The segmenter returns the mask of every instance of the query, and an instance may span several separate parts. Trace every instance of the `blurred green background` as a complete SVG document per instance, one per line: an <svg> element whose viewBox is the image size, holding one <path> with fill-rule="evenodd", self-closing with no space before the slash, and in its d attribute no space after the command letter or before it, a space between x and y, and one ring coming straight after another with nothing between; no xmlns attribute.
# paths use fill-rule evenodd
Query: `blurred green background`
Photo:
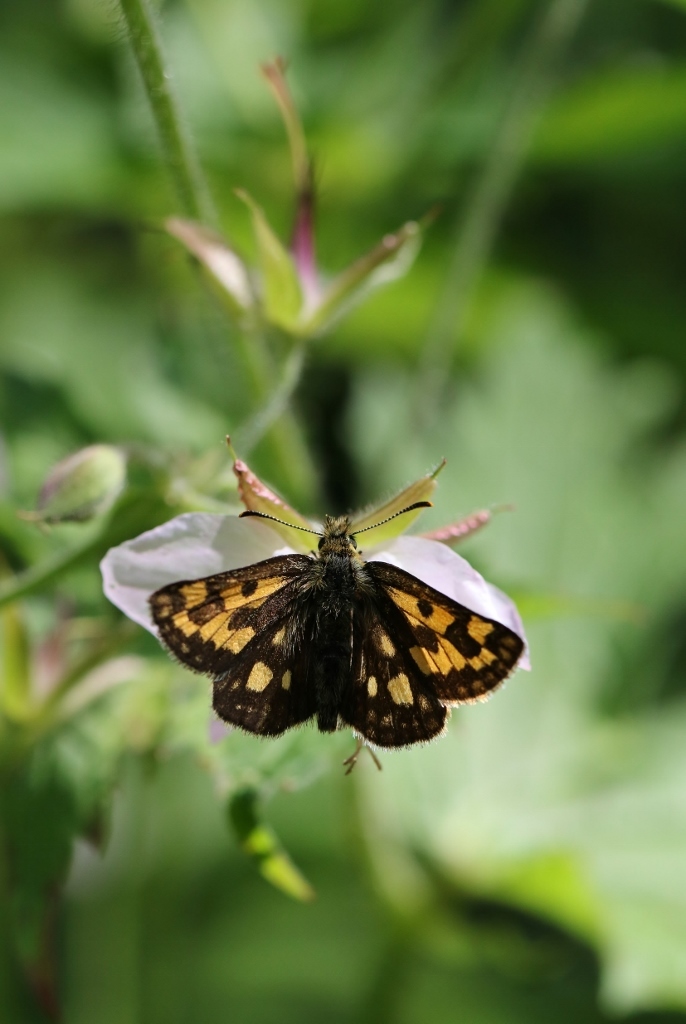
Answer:
<svg viewBox="0 0 686 1024"><path fill-rule="evenodd" d="M254 412L237 334L181 249L158 225L179 207L160 155L156 131L115 0L1 0L0 13L0 403L2 422L0 533L4 593L38 566L56 567L22 600L3 600L0 855L0 1017L14 1024L63 1020L75 1024L286 1024L297 1021L500 1024L686 1021L686 345L686 3L637 0L538 3L531 0L168 0L160 10L163 41L186 122L195 139L224 231L248 259L255 258L248 216L232 189L247 187L285 239L291 227L293 188L283 125L257 68L282 53L316 163L320 264L333 274L402 223L441 206L413 267L309 346L283 450L263 440L249 464L308 514L349 510L391 492L448 457L425 529L491 505L515 505L459 550L519 602L530 638L533 672L518 674L492 702L454 713L449 736L430 746L384 756L382 774L366 759L349 779L341 774L350 739L301 732L269 744L233 734L214 746L207 740L208 687L173 664L141 630L129 630L101 594L97 560L107 547L188 509L237 507L223 436ZM31 508L52 464L95 441L129 446L129 485L110 520L40 529L15 514ZM304 903L267 883L230 829L229 809L248 792L317 897ZM555 36L540 29L556 16L569 21ZM272 354L278 364L287 343L277 337Z"/></svg>

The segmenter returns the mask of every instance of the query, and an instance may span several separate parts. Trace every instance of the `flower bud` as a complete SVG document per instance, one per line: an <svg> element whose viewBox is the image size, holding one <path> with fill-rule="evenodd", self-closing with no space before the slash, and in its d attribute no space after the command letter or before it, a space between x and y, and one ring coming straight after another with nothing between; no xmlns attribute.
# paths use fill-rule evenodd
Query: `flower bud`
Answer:
<svg viewBox="0 0 686 1024"><path fill-rule="evenodd" d="M55 523L67 521L86 521L110 508L122 490L126 477L126 458L118 448L103 444L86 447L58 462L50 471L39 494L37 512L26 517L47 523Z"/></svg>

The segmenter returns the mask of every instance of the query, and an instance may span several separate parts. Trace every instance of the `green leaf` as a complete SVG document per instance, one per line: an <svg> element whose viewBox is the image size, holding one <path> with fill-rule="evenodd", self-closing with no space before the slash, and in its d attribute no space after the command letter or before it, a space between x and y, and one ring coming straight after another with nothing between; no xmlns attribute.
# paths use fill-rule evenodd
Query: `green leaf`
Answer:
<svg viewBox="0 0 686 1024"><path fill-rule="evenodd" d="M686 0L662 0L662 2L666 3L671 6L674 6L683 10L686 10Z"/></svg>
<svg viewBox="0 0 686 1024"><path fill-rule="evenodd" d="M290 859L273 832L261 821L258 810L258 795L253 789L245 789L234 794L231 798L227 807L229 819L244 852L255 862L260 874L276 888L292 898L304 902L310 902L315 896L314 890Z"/></svg>
<svg viewBox="0 0 686 1024"><path fill-rule="evenodd" d="M99 203L116 201L117 190L126 181L127 175L118 153L112 129L112 111L98 99L98 90L78 89L69 75L58 71L59 63L49 52L54 46L46 40L48 52L34 53L6 44L11 37L6 31L0 58L0 134L4 140L0 156L0 209L13 210L32 206L74 206L80 209L91 209Z"/></svg>
<svg viewBox="0 0 686 1024"><path fill-rule="evenodd" d="M2 654L0 688L0 712L14 722L23 722L32 716L32 704L28 638L20 607L16 604L12 604L0 611L0 619L2 627Z"/></svg>
<svg viewBox="0 0 686 1024"><path fill-rule="evenodd" d="M302 297L300 285L293 260L270 226L263 211L245 190L236 190L236 194L248 207L252 216L252 224L258 251L259 264L262 280L262 298L265 317L270 321L288 332L296 332L298 320L302 305Z"/></svg>

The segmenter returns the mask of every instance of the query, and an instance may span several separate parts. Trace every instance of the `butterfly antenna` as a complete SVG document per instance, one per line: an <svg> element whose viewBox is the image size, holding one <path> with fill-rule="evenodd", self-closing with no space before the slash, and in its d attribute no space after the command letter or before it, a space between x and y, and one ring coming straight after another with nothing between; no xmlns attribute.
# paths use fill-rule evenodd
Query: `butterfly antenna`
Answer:
<svg viewBox="0 0 686 1024"><path fill-rule="evenodd" d="M433 507L432 503L428 501L419 501L395 513L387 518L362 529L358 531L353 531L351 535L356 536L362 533L376 528L387 523L401 515L417 509L424 508Z"/></svg>
<svg viewBox="0 0 686 1024"><path fill-rule="evenodd" d="M241 512L239 518L248 517L257 517L273 521L292 529L295 529L314 534L314 535L321 536L322 534L318 531L306 528L284 521L265 513L252 510L248 510Z"/></svg>

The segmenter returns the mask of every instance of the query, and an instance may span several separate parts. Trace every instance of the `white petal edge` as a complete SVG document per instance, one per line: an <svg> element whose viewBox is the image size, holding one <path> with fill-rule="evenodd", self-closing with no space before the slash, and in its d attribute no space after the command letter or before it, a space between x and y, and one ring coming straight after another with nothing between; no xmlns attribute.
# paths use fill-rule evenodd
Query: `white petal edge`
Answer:
<svg viewBox="0 0 686 1024"><path fill-rule="evenodd" d="M234 516L204 513L186 513L108 551L101 563L104 591L109 600L133 620L156 635L157 631L151 619L148 599L153 592L166 585L186 579L195 579L242 567L278 555L292 553L277 533L263 523Z"/></svg>
<svg viewBox="0 0 686 1024"><path fill-rule="evenodd" d="M521 637L526 646L518 664L518 668L530 669L529 651L522 622L514 602L496 587L489 583L463 558L444 544L419 537L402 536L381 547L362 554L368 560L387 562L405 570L425 583L473 611L506 625Z"/></svg>

